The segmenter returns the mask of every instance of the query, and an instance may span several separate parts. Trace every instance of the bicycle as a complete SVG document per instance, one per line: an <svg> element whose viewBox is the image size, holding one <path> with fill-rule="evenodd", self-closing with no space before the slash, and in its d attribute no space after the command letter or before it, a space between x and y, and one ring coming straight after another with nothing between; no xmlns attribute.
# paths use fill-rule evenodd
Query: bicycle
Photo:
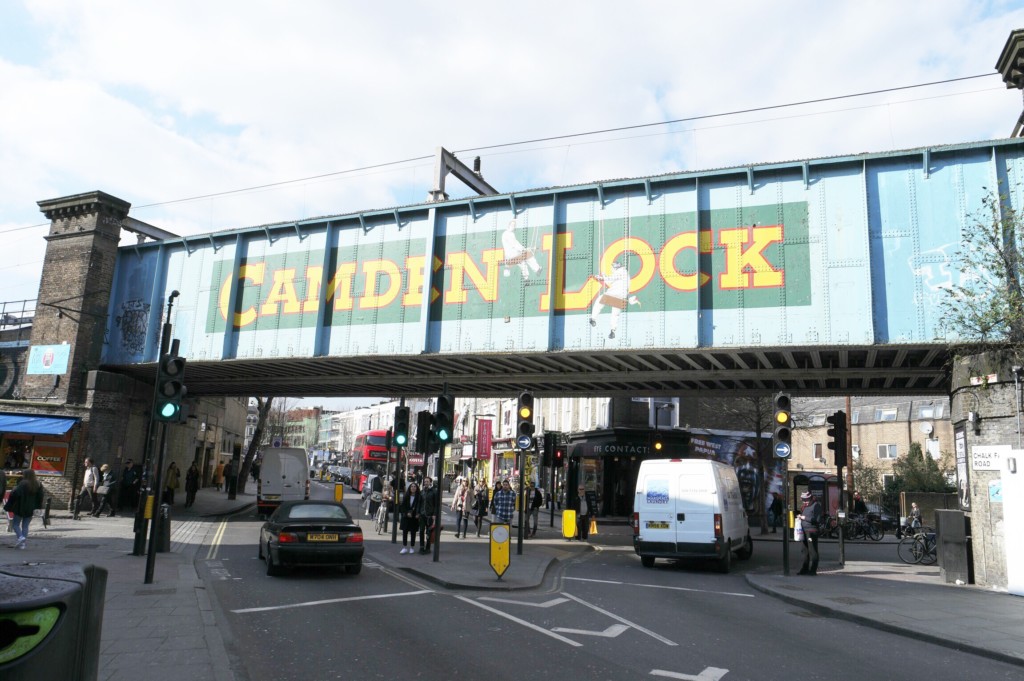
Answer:
<svg viewBox="0 0 1024 681"><path fill-rule="evenodd" d="M936 534L932 528L921 527L916 529L914 534L905 533L897 547L897 553L901 560L908 564L918 564L929 565L935 563L937 558Z"/></svg>

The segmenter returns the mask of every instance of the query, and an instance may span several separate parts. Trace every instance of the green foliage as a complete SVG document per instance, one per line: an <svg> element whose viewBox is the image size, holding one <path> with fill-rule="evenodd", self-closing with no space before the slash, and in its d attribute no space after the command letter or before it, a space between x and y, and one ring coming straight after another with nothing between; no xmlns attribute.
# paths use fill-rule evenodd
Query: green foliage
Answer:
<svg viewBox="0 0 1024 681"><path fill-rule="evenodd" d="M1020 345L1024 340L1024 288L1021 276L1021 264L1024 260L1024 231L1020 214L1002 197L991 195L983 199L983 206L963 231L963 241L956 257L956 268L960 273L960 282L945 290L946 297L940 304L949 330L958 334L964 344L977 344L983 346Z"/></svg>
<svg viewBox="0 0 1024 681"><path fill-rule="evenodd" d="M920 443L911 443L908 453L898 458L893 464L894 479L887 484L883 493L884 505L888 508L898 508L899 492L930 492L947 493L955 490L948 482L946 476L932 457L923 455Z"/></svg>
<svg viewBox="0 0 1024 681"><path fill-rule="evenodd" d="M865 457L861 456L853 468L854 476L854 491L859 491L866 500L877 501L884 506L882 499L883 492L882 481L882 468Z"/></svg>

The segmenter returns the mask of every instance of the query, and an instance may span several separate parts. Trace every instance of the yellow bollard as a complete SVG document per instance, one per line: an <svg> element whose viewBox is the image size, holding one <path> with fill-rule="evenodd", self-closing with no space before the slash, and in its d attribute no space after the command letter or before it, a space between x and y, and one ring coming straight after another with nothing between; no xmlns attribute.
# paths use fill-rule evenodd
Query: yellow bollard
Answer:
<svg viewBox="0 0 1024 681"><path fill-rule="evenodd" d="M334 494L335 502L338 503L342 503L344 494L344 484L339 482L335 484Z"/></svg>
<svg viewBox="0 0 1024 681"><path fill-rule="evenodd" d="M506 524L491 523L490 528L490 550L489 555L490 565L500 580L507 569L510 561L510 526Z"/></svg>
<svg viewBox="0 0 1024 681"><path fill-rule="evenodd" d="M148 520L153 519L153 510L155 503L155 496L156 495L152 494L147 495L144 513L144 518Z"/></svg>

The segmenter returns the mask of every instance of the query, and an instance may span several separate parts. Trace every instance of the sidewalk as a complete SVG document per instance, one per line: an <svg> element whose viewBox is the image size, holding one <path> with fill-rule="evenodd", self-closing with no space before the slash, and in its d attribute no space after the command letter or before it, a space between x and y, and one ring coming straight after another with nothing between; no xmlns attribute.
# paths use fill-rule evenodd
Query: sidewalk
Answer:
<svg viewBox="0 0 1024 681"><path fill-rule="evenodd" d="M255 503L255 494L241 495L234 501L228 501L225 494L212 488L201 490L192 509L184 509L182 494L172 511L171 551L155 554L153 584L145 584L146 556L132 556L134 517L124 516L94 518L84 512L76 522L67 510L51 512L51 525L45 529L40 518L32 521L26 550L14 550L14 533L0 532L0 573L5 565L43 562L91 564L108 570L99 657L99 679L110 681L136 681L141 678L156 681L177 681L184 676L191 681L231 681L235 679L206 587L194 568L195 556L213 525L202 516L216 517L240 510Z"/></svg>

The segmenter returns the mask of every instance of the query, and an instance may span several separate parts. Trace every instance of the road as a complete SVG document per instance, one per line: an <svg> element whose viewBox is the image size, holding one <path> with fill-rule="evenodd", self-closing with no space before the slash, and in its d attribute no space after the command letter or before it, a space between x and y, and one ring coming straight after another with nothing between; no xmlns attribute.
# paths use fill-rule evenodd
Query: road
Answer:
<svg viewBox="0 0 1024 681"><path fill-rule="evenodd" d="M211 595L228 627L224 633L235 670L252 681L339 679L604 679L659 678L716 681L791 679L865 680L870 679L926 679L930 681L1020 678L1019 668L845 622L822 617L751 590L743 578L743 571L782 562L778 542L756 542L755 557L728 575L717 574L710 566L659 562L654 569L643 569L630 547L610 546L560 565L541 588L524 592L450 591L375 562L376 552L397 550L388 542L368 542L364 571L356 577L331 570L299 570L283 578L268 578L256 547L260 521L251 513L227 521L218 544L200 556L198 568L213 586ZM848 545L848 556L895 556L894 545Z"/></svg>

